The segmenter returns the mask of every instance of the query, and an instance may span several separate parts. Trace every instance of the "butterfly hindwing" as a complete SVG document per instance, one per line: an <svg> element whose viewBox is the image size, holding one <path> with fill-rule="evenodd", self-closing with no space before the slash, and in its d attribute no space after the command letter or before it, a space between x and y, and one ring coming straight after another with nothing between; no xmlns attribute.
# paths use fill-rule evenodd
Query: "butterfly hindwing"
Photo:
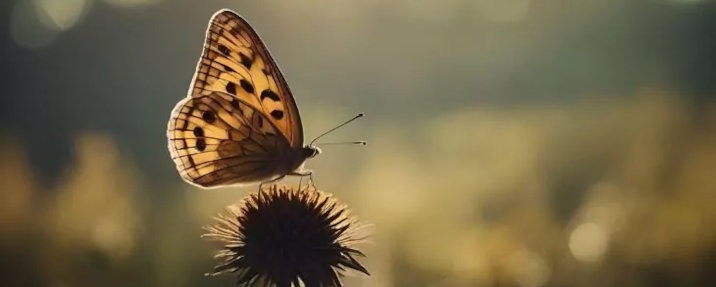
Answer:
<svg viewBox="0 0 716 287"><path fill-rule="evenodd" d="M182 100L173 111L168 126L169 150L182 178L190 182L206 187L260 181L276 175L275 155L280 154L286 149L290 149L289 144L276 128L264 115L249 104L231 95L224 93L214 92L207 95L200 95Z"/></svg>
<svg viewBox="0 0 716 287"><path fill-rule="evenodd" d="M190 91L190 97L199 97L216 92L225 93L236 97L253 108L257 112L263 114L265 119L269 120L294 149L302 148L303 140L303 130L297 107L290 90L284 78L269 52L257 34L242 17L230 10L221 10L212 17L206 36L204 47Z"/></svg>

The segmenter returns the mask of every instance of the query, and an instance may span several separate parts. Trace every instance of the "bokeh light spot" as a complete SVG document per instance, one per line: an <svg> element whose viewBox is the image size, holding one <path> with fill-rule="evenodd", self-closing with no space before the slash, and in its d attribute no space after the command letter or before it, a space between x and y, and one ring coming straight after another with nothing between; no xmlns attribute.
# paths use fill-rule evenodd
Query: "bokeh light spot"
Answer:
<svg viewBox="0 0 716 287"><path fill-rule="evenodd" d="M12 40L19 46L29 49L40 49L48 46L57 38L58 31L49 28L39 21L36 4L32 1L19 1L12 10L10 17L10 23L9 27Z"/></svg>
<svg viewBox="0 0 716 287"><path fill-rule="evenodd" d="M570 235L569 242L569 247L572 254L577 260L584 262L595 262L600 260L606 251L608 246L608 236L606 232L602 227L590 222L582 224L575 228Z"/></svg>
<svg viewBox="0 0 716 287"><path fill-rule="evenodd" d="M65 0L61 1L51 0L35 0L37 10L37 14L41 23L54 30L65 31L73 27L86 13L89 9L91 2L87 0Z"/></svg>
<svg viewBox="0 0 716 287"><path fill-rule="evenodd" d="M508 259L508 269L514 279L520 286L529 287L534 287L543 286L547 281L550 278L551 272L550 268L545 260L538 254L525 249L513 253Z"/></svg>

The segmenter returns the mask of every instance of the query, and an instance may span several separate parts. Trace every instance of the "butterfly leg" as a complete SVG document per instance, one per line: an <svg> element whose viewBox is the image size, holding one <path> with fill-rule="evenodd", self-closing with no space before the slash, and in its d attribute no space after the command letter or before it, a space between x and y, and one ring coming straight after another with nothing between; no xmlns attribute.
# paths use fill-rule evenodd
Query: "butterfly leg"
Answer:
<svg viewBox="0 0 716 287"><path fill-rule="evenodd" d="M281 176L267 181L261 182L259 186L259 190L262 190L264 184L271 184L276 182L284 178L286 176L284 175Z"/></svg>
<svg viewBox="0 0 716 287"><path fill-rule="evenodd" d="M298 187L299 185L299 190L301 190L302 182L304 177L302 175L299 180L299 184ZM307 187L308 189L308 186Z"/></svg>
<svg viewBox="0 0 716 287"><path fill-rule="evenodd" d="M308 176L309 178L309 182L308 180L307 187L308 187L312 186L315 187L315 183L312 176L313 172L309 170L305 170L307 171L295 171L288 174L289 175L296 176L300 176L299 185L299 190L304 177Z"/></svg>
<svg viewBox="0 0 716 287"><path fill-rule="evenodd" d="M311 172L307 175L309 176L309 180L311 184L311 185L315 187L316 185L312 175L314 174Z"/></svg>

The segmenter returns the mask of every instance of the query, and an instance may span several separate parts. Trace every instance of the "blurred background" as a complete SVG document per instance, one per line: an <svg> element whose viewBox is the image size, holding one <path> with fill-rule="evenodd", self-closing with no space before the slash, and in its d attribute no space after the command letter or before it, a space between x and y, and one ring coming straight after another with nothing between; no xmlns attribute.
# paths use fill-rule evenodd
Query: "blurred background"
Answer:
<svg viewBox="0 0 716 287"><path fill-rule="evenodd" d="M227 1L205 0L5 0L0 3L1 91L0 106L0 265L3 286L232 286L233 277L207 278L202 275L211 270L213 245L200 240L201 226L211 223L210 218L257 187L202 191L181 181L168 154L165 132L170 110L186 93L200 54L208 18L219 8L231 8L245 16L260 33L278 61L299 103L307 139L362 111L367 117L329 136L330 141L368 139L368 147L331 146L308 163L320 188L337 196L363 220L377 225L372 243L361 246L367 257L362 260L373 276L346 278L346 286L715 286L716 277L716 64L716 2L704 0L636 0L632 1L506 0Z"/></svg>

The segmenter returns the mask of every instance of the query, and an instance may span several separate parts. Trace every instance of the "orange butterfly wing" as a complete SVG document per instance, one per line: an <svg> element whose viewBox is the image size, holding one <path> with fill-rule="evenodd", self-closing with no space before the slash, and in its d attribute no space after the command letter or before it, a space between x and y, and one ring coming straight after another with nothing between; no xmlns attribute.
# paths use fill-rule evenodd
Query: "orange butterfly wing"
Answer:
<svg viewBox="0 0 716 287"><path fill-rule="evenodd" d="M209 94L215 91L231 94L237 97L265 115L287 140L295 150L303 147L303 129L297 106L289 88L284 78L274 60L258 35L244 19L233 11L223 9L213 15L206 36L203 53L199 61L196 74L189 92L191 97L195 97Z"/></svg>
<svg viewBox="0 0 716 287"><path fill-rule="evenodd" d="M246 103L228 94L215 92L208 95L185 99L178 103L172 114L168 126L169 151L182 178L190 183L205 187L215 187L226 185L260 182L279 177L293 169L297 163L285 156L289 145L265 116Z"/></svg>
<svg viewBox="0 0 716 287"><path fill-rule="evenodd" d="M203 52L198 64L189 92L189 96L178 103L172 112L168 125L168 148L180 174L185 181L204 187L217 187L223 185L262 182L284 176L299 167L306 158L302 153L303 137L302 125L296 104L281 73L257 34L244 19L232 11L222 10L212 16L206 35Z"/></svg>

